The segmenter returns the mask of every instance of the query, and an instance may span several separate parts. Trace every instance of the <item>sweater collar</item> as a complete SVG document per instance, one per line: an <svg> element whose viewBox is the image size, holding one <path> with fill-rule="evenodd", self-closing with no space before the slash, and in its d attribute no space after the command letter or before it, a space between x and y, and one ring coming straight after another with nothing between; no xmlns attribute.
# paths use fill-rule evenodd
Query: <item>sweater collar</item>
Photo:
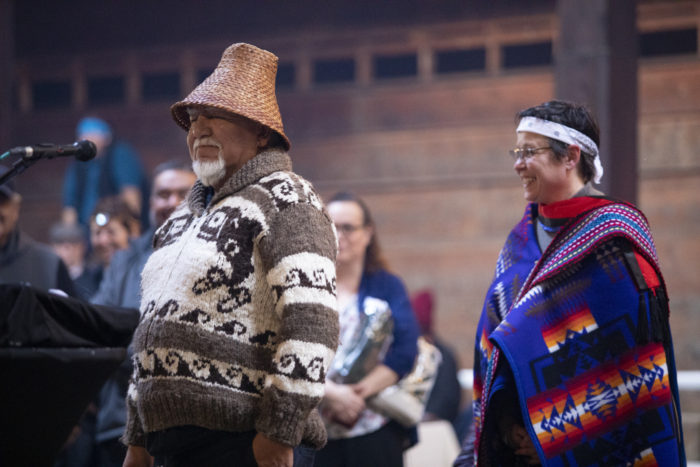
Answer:
<svg viewBox="0 0 700 467"><path fill-rule="evenodd" d="M217 202L221 199L235 193L262 178L277 171L291 171L292 166L290 157L287 152L279 149L269 149L258 154L247 162L235 173L226 181L222 187L215 191L211 200L212 204ZM207 208L206 197L207 188L202 183L197 179L187 199L188 208L198 216Z"/></svg>

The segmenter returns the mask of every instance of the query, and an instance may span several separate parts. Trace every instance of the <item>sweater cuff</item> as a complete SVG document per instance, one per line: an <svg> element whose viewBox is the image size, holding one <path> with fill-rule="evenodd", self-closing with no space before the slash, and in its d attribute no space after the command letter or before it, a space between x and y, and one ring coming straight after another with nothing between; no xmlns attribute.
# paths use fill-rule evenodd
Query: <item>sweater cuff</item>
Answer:
<svg viewBox="0 0 700 467"><path fill-rule="evenodd" d="M255 425L257 431L276 441L295 447L301 443L310 413L320 400L303 395L284 392L273 386L269 386L265 391L260 410L260 414Z"/></svg>
<svg viewBox="0 0 700 467"><path fill-rule="evenodd" d="M124 445L129 446L129 445L145 447L146 436L137 410L132 400L127 399L127 417L125 430L123 435L120 440Z"/></svg>

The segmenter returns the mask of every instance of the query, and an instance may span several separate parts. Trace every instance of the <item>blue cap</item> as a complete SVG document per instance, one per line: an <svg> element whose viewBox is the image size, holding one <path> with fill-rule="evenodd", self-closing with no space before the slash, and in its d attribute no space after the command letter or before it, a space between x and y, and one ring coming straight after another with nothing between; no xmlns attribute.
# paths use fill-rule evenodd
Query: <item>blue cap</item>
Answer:
<svg viewBox="0 0 700 467"><path fill-rule="evenodd" d="M96 117L84 117L78 124L77 128L77 132L78 138L85 134L100 134L106 137L111 137L112 133L111 128L108 123L101 119Z"/></svg>

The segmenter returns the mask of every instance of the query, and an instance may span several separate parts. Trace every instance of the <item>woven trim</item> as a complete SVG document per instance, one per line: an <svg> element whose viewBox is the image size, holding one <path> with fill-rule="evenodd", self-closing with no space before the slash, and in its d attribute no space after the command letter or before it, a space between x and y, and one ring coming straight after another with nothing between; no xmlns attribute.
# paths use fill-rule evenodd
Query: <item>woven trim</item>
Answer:
<svg viewBox="0 0 700 467"><path fill-rule="evenodd" d="M615 203L588 211L573 219L564 227L554 239L531 272L515 300L514 305L518 303L534 286L555 275L563 269L581 260L600 244L614 237L620 237L627 238L638 248L640 252L652 265L663 283L663 278L660 271L655 245L646 219L643 213L630 204Z"/></svg>
<svg viewBox="0 0 700 467"><path fill-rule="evenodd" d="M642 254L651 262L658 272L658 259L654 242L646 219L641 212L631 206L620 204L612 204L589 212L583 220L574 223L570 230L563 228L560 235L542 257L541 265L529 288L556 274L562 269L580 260L589 253L597 246L613 237L623 237L629 239L640 249Z"/></svg>

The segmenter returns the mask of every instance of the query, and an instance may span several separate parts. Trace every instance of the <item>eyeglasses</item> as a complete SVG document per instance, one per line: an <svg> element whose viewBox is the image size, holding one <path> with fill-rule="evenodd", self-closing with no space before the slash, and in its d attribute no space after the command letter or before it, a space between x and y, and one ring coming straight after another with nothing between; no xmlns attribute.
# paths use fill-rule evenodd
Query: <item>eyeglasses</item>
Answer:
<svg viewBox="0 0 700 467"><path fill-rule="evenodd" d="M508 151L510 156L516 161L522 158L524 160L528 160L534 156L537 152L548 149L552 148L548 146L542 146L544 147L533 148L529 147L525 148L515 148Z"/></svg>
<svg viewBox="0 0 700 467"><path fill-rule="evenodd" d="M343 235L347 236L364 227L364 226L360 225L358 226L350 224L335 224L336 231L343 234Z"/></svg>

